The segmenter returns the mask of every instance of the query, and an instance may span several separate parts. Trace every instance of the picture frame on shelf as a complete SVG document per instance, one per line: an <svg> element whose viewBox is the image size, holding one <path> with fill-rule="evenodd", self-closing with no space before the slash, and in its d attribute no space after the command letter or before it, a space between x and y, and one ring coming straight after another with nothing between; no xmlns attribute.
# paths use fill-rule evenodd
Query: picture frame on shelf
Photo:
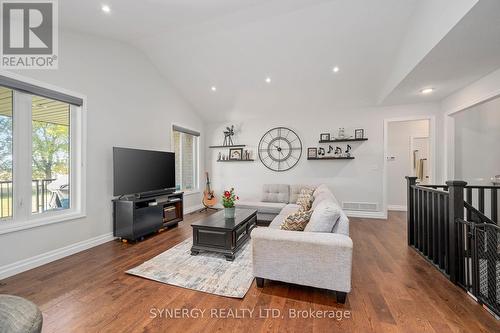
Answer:
<svg viewBox="0 0 500 333"><path fill-rule="evenodd" d="M243 158L243 148L230 148L229 151L229 160L242 160Z"/></svg>
<svg viewBox="0 0 500 333"><path fill-rule="evenodd" d="M330 133L321 133L320 136L320 141L330 141L331 137L330 138Z"/></svg>
<svg viewBox="0 0 500 333"><path fill-rule="evenodd" d="M317 158L318 156L318 149L316 148L308 148L307 153L307 157L310 158Z"/></svg>
<svg viewBox="0 0 500 333"><path fill-rule="evenodd" d="M364 129L355 129L355 139L363 139L364 137Z"/></svg>

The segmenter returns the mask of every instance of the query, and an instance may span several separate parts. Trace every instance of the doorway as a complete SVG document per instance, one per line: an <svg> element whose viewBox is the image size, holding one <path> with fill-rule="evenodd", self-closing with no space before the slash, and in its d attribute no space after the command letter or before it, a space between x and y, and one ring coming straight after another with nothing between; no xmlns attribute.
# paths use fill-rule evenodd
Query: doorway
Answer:
<svg viewBox="0 0 500 333"><path fill-rule="evenodd" d="M421 117L423 118L405 119L390 119L385 121L384 138L385 155L384 168L385 181L384 184L384 201L386 210L403 211L407 210L406 195L407 190L405 176L416 176L420 184L432 184L434 176L434 158L433 121L433 117Z"/></svg>

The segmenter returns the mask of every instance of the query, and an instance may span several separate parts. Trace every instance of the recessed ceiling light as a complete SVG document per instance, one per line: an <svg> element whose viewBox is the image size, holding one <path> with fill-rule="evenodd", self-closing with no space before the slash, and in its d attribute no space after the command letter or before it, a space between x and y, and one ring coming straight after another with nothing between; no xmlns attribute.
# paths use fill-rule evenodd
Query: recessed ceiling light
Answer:
<svg viewBox="0 0 500 333"><path fill-rule="evenodd" d="M334 66L336 67L333 67L332 71L335 73L339 72L339 70L340 70L338 66Z"/></svg>
<svg viewBox="0 0 500 333"><path fill-rule="evenodd" d="M271 78L270 77L266 77L265 82L267 83L271 83Z"/></svg>
<svg viewBox="0 0 500 333"><path fill-rule="evenodd" d="M102 4L101 9L104 13L110 13L111 9L109 5L103 5Z"/></svg>
<svg viewBox="0 0 500 333"><path fill-rule="evenodd" d="M426 89L422 89L420 92L423 94L429 94L431 93L436 89L432 88L424 88Z"/></svg>
<svg viewBox="0 0 500 333"><path fill-rule="evenodd" d="M217 89L216 86L212 86L211 89L214 93Z"/></svg>

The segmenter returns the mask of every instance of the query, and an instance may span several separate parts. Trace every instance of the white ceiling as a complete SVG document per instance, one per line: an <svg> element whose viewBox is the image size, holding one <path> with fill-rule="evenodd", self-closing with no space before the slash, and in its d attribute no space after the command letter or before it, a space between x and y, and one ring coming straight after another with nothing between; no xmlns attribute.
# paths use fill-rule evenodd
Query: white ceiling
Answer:
<svg viewBox="0 0 500 333"><path fill-rule="evenodd" d="M217 18L255 6L266 2L267 0L145 0L60 0L59 7L61 24L76 30L92 33L126 41L131 41L154 34L158 34ZM102 4L108 4L111 8L111 14L106 14L101 11Z"/></svg>
<svg viewBox="0 0 500 333"><path fill-rule="evenodd" d="M480 0L461 20L421 61L398 85L384 100L384 104L416 103L424 101L439 101L461 88L470 84L500 67L500 0ZM418 92L425 87L432 87L436 89L434 93L424 96Z"/></svg>
<svg viewBox="0 0 500 333"><path fill-rule="evenodd" d="M261 115L278 110L317 110L323 112L339 107L347 107L428 101L415 92L429 84L437 88L431 99L439 99L491 71L493 67L500 67L500 55L498 13L500 0L482 0L471 10L478 0L312 0L122 0L107 1L113 11L109 15L102 13L100 7L103 1L60 0L60 20L63 27L125 41L141 49L161 72L207 120L221 120L251 115ZM340 71L334 75L330 69L338 64ZM264 82L266 76L272 77L271 85ZM218 89L215 93L209 88L215 85Z"/></svg>

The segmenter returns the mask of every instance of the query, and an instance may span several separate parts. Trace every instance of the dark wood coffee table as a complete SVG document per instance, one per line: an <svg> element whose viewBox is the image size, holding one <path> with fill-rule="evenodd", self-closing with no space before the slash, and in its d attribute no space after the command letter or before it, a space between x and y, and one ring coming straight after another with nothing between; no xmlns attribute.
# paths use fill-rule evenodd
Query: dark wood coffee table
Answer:
<svg viewBox="0 0 500 333"><path fill-rule="evenodd" d="M235 259L235 254L244 243L249 239L251 230L256 226L257 216L257 211L252 209L241 209L237 208L235 212L235 219L225 219L223 210L215 213L197 222L192 223L193 233L193 245L191 249L191 255L197 255L201 250L217 252L225 254L226 260L231 261Z"/></svg>

